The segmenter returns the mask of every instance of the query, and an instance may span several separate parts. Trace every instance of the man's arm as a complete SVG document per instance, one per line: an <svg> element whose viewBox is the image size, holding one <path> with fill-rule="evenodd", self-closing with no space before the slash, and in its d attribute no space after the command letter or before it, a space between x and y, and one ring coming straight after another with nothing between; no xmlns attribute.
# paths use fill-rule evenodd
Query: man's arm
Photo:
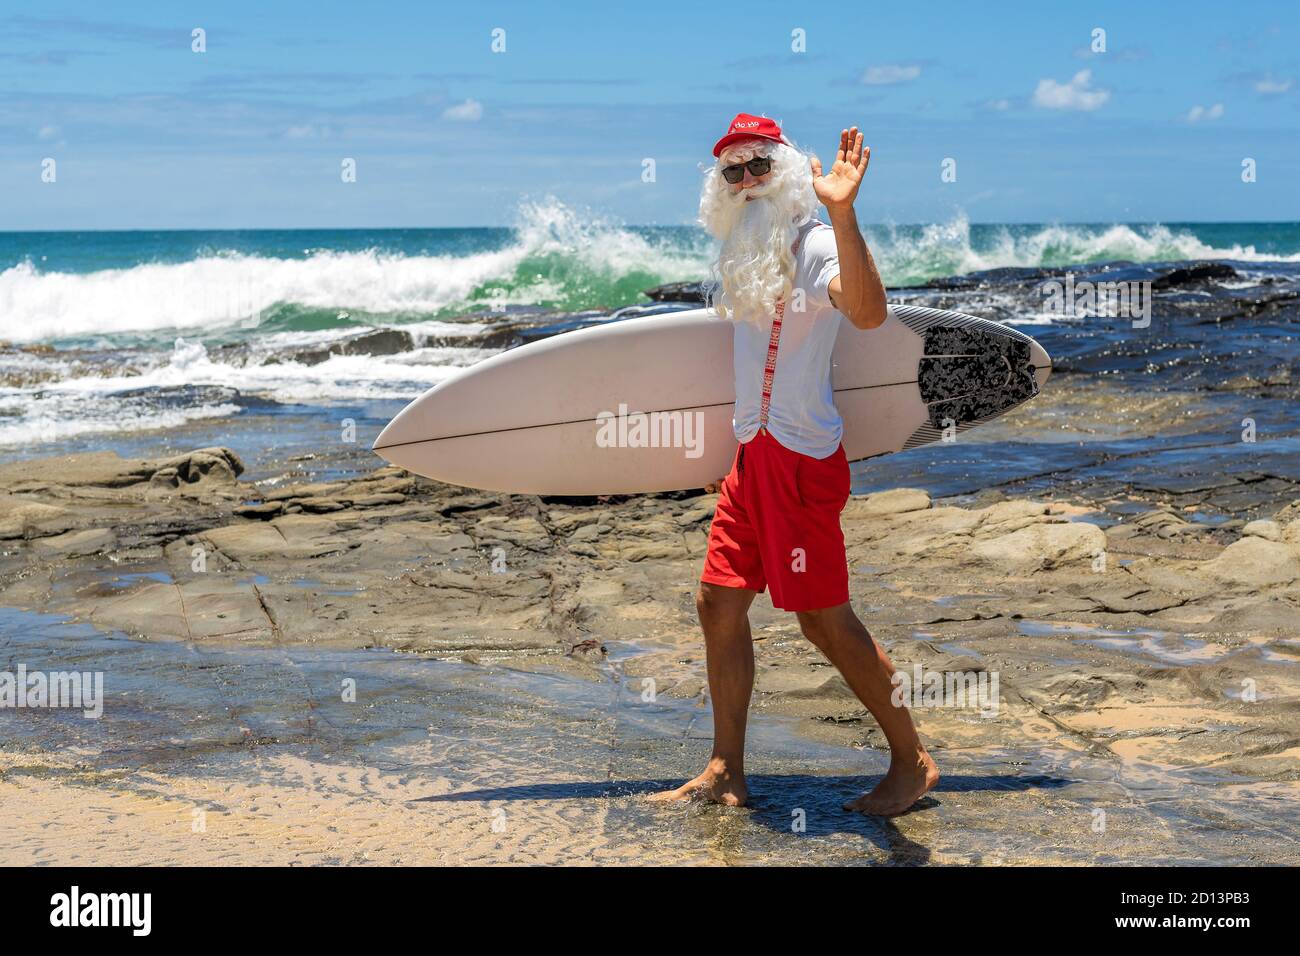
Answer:
<svg viewBox="0 0 1300 956"><path fill-rule="evenodd" d="M855 211L851 205L843 208L827 209L835 235L840 272L829 284L828 289L832 303L856 328L865 330L877 328L884 323L888 315L885 289L866 243L859 229Z"/></svg>
<svg viewBox="0 0 1300 956"><path fill-rule="evenodd" d="M815 156L810 163L815 193L826 208L833 227L841 272L829 284L828 289L832 303L858 329L872 329L882 325L888 316L885 290L877 269L858 226L853 204L870 159L870 147L863 147L863 136L857 127L842 130L840 144L831 170L823 176L820 162Z"/></svg>

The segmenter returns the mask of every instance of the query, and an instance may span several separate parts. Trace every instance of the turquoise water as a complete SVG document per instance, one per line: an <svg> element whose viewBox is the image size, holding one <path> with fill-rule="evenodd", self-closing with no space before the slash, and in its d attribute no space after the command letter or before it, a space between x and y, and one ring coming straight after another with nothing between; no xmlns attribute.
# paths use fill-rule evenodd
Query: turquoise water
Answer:
<svg viewBox="0 0 1300 956"><path fill-rule="evenodd" d="M643 301L643 290L665 282L698 280L706 274L713 244L695 227L631 227L583 218L560 203L524 207L517 228L439 229L0 233L0 340L85 345L171 343L178 334L209 342L249 341L277 333L337 331L378 324L408 325L457 318L464 313L529 305L566 310L611 309ZM1222 258L1245 263L1282 260L1300 262L1300 223L1038 224L974 224L960 216L948 222L913 225L868 224L866 234L888 286L896 287L984 269L1004 267L1051 267L1116 260L1143 262Z"/></svg>

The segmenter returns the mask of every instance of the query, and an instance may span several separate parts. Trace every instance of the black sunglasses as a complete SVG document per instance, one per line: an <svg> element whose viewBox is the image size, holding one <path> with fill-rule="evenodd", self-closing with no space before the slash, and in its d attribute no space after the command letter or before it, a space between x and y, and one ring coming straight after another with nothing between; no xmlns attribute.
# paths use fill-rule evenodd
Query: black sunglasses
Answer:
<svg viewBox="0 0 1300 956"><path fill-rule="evenodd" d="M772 161L770 157L755 157L745 163L732 165L722 168L720 172L726 182L730 184L736 184L742 182L744 175L746 167L755 178L764 175L771 171Z"/></svg>

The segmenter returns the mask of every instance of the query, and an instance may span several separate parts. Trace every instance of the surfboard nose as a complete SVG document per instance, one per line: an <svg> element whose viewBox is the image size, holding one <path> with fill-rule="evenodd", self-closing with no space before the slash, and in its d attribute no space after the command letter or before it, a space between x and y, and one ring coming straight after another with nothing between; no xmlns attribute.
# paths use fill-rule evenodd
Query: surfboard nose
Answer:
<svg viewBox="0 0 1300 956"><path fill-rule="evenodd" d="M389 464L412 472L441 480L437 466L437 459L422 460L420 452L422 446L418 439L412 437L409 423L400 422L400 416L389 423L381 432L372 445L372 451Z"/></svg>
<svg viewBox="0 0 1300 956"><path fill-rule="evenodd" d="M454 465L458 449L454 447L455 443L437 441L446 431L448 416L439 412L435 403L422 403L419 399L406 407L385 426L373 443L372 450L391 465L437 480L455 482L448 465Z"/></svg>
<svg viewBox="0 0 1300 956"><path fill-rule="evenodd" d="M410 420L404 420L406 408L383 428L372 445L372 451L391 464L407 467L402 461L398 461L395 455L400 457L402 449L407 448L413 436Z"/></svg>

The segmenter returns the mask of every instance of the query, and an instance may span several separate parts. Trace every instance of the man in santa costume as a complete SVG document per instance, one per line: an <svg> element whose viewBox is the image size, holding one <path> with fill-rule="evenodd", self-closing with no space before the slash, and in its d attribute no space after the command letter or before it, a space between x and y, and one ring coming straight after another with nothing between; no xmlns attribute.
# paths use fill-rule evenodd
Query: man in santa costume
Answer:
<svg viewBox="0 0 1300 956"><path fill-rule="evenodd" d="M754 676L754 657L747 610L757 594L769 588L774 607L796 613L803 634L827 657L878 722L891 748L888 773L871 791L845 805L846 809L887 816L903 813L938 782L939 772L920 740L907 708L892 703L894 666L851 608L841 512L850 494L849 466L841 443L842 421L833 400L830 356L843 319L867 336L887 319L886 293L857 221L853 205L871 156L857 127L842 130L834 164L824 173L820 160L799 150L772 119L741 113L712 148L717 162L706 174L700 202L700 221L721 244L711 302L722 318L734 322L735 436L740 444L730 473L722 480L696 603L704 635L714 724L713 752L703 773L674 790L652 796L654 800L702 799L739 806L747 800L743 749ZM825 207L829 225L813 217L819 204Z"/></svg>

